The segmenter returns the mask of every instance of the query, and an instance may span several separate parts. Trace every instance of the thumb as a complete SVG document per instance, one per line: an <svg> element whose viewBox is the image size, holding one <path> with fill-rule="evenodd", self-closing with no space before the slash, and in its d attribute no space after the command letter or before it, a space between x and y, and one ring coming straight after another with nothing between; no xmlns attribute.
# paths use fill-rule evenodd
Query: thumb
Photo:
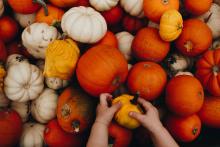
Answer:
<svg viewBox="0 0 220 147"><path fill-rule="evenodd" d="M121 107L122 106L121 102L119 102L115 104L110 108L110 110L113 114L118 111Z"/></svg>
<svg viewBox="0 0 220 147"><path fill-rule="evenodd" d="M142 114L135 112L129 112L129 116L139 121L140 122L142 122L143 118Z"/></svg>

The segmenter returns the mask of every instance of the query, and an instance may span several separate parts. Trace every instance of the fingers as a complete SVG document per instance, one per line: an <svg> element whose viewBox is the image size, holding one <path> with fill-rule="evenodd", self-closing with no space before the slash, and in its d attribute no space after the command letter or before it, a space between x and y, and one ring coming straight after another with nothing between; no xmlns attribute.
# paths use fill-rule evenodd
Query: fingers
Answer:
<svg viewBox="0 0 220 147"><path fill-rule="evenodd" d="M108 106L108 101L107 103L108 99L111 99L112 97L113 96L107 93L104 93L100 95L100 104L103 105Z"/></svg>
<svg viewBox="0 0 220 147"><path fill-rule="evenodd" d="M119 102L113 105L112 106L110 109L110 110L113 114L118 111L121 107L122 106L121 102Z"/></svg>
<svg viewBox="0 0 220 147"><path fill-rule="evenodd" d="M135 112L129 112L129 116L139 121L140 122L144 121L143 120L143 115L139 113Z"/></svg>
<svg viewBox="0 0 220 147"><path fill-rule="evenodd" d="M138 98L138 102L143 106L146 111L150 109L150 108L154 106L149 102L145 100L142 98Z"/></svg>

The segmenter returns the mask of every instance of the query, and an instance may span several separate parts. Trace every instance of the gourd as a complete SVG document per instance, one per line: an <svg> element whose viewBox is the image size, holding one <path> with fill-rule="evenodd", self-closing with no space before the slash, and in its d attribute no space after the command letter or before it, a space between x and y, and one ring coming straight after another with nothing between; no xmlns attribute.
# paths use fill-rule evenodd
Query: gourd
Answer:
<svg viewBox="0 0 220 147"><path fill-rule="evenodd" d="M4 7L3 0L1 0L0 3L0 18L4 12Z"/></svg>
<svg viewBox="0 0 220 147"><path fill-rule="evenodd" d="M22 27L25 28L34 23L35 21L36 13L28 14L15 13L15 18Z"/></svg>
<svg viewBox="0 0 220 147"><path fill-rule="evenodd" d="M102 39L107 31L107 26L106 22L104 18L101 14L90 7L85 7L82 6L78 7L74 7L68 10L63 16L61 22L61 26L64 33L65 33L74 40L77 41L84 43L95 43Z"/></svg>
<svg viewBox="0 0 220 147"><path fill-rule="evenodd" d="M31 113L34 118L39 122L42 123L46 123L52 119L55 118L56 114L56 110L58 98L58 96L55 91L48 88L46 88L37 99L33 100L31 104Z"/></svg>
<svg viewBox="0 0 220 147"><path fill-rule="evenodd" d="M134 16L140 17L140 18L144 16L143 7L143 1L145 0L121 0L120 2L122 9L123 7L125 11L131 15Z"/></svg>
<svg viewBox="0 0 220 147"><path fill-rule="evenodd" d="M45 23L34 23L27 27L26 27L22 33L22 41L23 45L27 48L27 50L30 54L36 58L39 58L44 59L47 46L52 42L59 37L60 34L59 33L56 28Z"/></svg>
<svg viewBox="0 0 220 147"><path fill-rule="evenodd" d="M22 120L22 122L26 122L28 120L30 112L30 103L29 102L25 102L21 103L22 102L16 102L12 101L11 105L11 109L15 110L20 116Z"/></svg>
<svg viewBox="0 0 220 147"><path fill-rule="evenodd" d="M49 78L45 78L45 82L48 87L52 89L57 90L68 86L69 85L69 81L67 80L63 80L59 78L47 77Z"/></svg>
<svg viewBox="0 0 220 147"><path fill-rule="evenodd" d="M18 54L13 54L9 56L8 57L6 63L6 68L7 70L10 66L14 65L18 65L17 64L25 62L25 63L29 63L27 59L22 55Z"/></svg>
<svg viewBox="0 0 220 147"><path fill-rule="evenodd" d="M105 11L109 10L114 7L118 4L119 0L100 0L102 1L98 0L89 0L91 6L93 6L96 10L101 11Z"/></svg>

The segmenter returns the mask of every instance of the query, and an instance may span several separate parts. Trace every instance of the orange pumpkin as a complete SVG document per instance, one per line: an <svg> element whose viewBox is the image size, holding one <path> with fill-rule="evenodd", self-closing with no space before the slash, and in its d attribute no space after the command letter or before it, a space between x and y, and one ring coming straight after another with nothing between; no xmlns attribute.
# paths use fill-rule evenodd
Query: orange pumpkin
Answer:
<svg viewBox="0 0 220 147"><path fill-rule="evenodd" d="M172 112L181 116L188 116L198 112L201 108L203 104L204 98L204 93L202 85L200 83L195 77L186 75L181 75L171 79L167 85L166 90L166 102L167 106Z"/></svg>
<svg viewBox="0 0 220 147"><path fill-rule="evenodd" d="M170 49L170 43L168 42L163 41L160 37L159 32L157 29L149 27L139 30L139 31L135 37L132 44L132 51L135 57L140 60L148 61L161 62L167 55Z"/></svg>
<svg viewBox="0 0 220 147"><path fill-rule="evenodd" d="M78 1L81 1L79 0L49 0L50 2L51 3L56 6L59 7L63 8L70 7L71 7L78 3Z"/></svg>
<svg viewBox="0 0 220 147"><path fill-rule="evenodd" d="M145 16L147 16L151 21L158 22L160 21L160 18L165 11L170 9L174 9L178 10L179 8L179 0L144 0L143 7Z"/></svg>
<svg viewBox="0 0 220 147"><path fill-rule="evenodd" d="M48 13L48 15L45 15L44 10L42 7L37 13L36 16L35 20L36 18L36 22L44 22L48 24L48 25L52 25L56 23L56 22L60 22L62 17L64 13L64 11L63 10L58 8L51 5L47 5Z"/></svg>
<svg viewBox="0 0 220 147"><path fill-rule="evenodd" d="M199 112L198 114L203 124L205 124L207 126L215 128L220 128L220 97L206 97L202 108Z"/></svg>
<svg viewBox="0 0 220 147"><path fill-rule="evenodd" d="M212 4L213 0L184 0L184 5L186 10L192 14L195 15L200 15L208 11L210 8Z"/></svg>
<svg viewBox="0 0 220 147"><path fill-rule="evenodd" d="M201 121L197 115L194 115L186 117L182 117L171 115L170 116L169 115L165 121L165 126L166 126L168 130L175 139L182 142L190 142L194 140L199 136L201 129Z"/></svg>
<svg viewBox="0 0 220 147"><path fill-rule="evenodd" d="M196 67L197 68L196 75L203 85L205 89L207 89L209 92L210 93L215 96L220 96L220 49L215 49L217 50L210 50L205 53L197 62Z"/></svg>
<svg viewBox="0 0 220 147"><path fill-rule="evenodd" d="M187 19L189 20L185 20L183 24L183 30L181 34L175 43L178 50L185 55L190 56L196 56L201 54L207 50L211 46L212 40L212 33L210 28L205 23L200 20L196 19Z"/></svg>
<svg viewBox="0 0 220 147"><path fill-rule="evenodd" d="M95 104L93 100L87 95L82 91L78 89L74 89L70 87L68 88L66 88L63 93L59 96L57 108L57 116L58 122L62 129L70 133L77 133L75 134L81 133L85 130L91 125L95 111Z"/></svg>
<svg viewBox="0 0 220 147"><path fill-rule="evenodd" d="M133 66L128 76L127 83L129 90L134 94L139 93L141 98L142 97L145 98L147 100L153 100L157 98L158 98L163 91L164 90L167 79L167 77L166 73L163 68L159 65L153 62L139 62Z"/></svg>
<svg viewBox="0 0 220 147"><path fill-rule="evenodd" d="M112 32L108 31L107 32L103 38L96 44L100 44L107 45L117 48L118 48L118 41L116 37Z"/></svg>
<svg viewBox="0 0 220 147"><path fill-rule="evenodd" d="M112 93L121 83L125 82L128 72L128 67L127 62L125 58L119 50L113 47L104 45L98 45L90 49L84 54L81 57L78 63L76 71L77 78L82 88L91 95L96 97L100 95L102 93Z"/></svg>

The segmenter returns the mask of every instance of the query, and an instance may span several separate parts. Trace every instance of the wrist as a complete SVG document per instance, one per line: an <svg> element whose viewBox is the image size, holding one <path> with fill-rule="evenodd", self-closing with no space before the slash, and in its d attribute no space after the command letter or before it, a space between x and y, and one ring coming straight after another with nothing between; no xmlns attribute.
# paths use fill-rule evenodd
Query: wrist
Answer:
<svg viewBox="0 0 220 147"><path fill-rule="evenodd" d="M95 124L99 124L107 127L109 126L109 123L106 121L100 119L96 119L95 122Z"/></svg>
<svg viewBox="0 0 220 147"><path fill-rule="evenodd" d="M161 122L157 124L153 123L155 124L153 125L148 129L150 134L150 136L154 136L154 135L162 132L162 130L163 132L165 128L164 127L162 123Z"/></svg>

